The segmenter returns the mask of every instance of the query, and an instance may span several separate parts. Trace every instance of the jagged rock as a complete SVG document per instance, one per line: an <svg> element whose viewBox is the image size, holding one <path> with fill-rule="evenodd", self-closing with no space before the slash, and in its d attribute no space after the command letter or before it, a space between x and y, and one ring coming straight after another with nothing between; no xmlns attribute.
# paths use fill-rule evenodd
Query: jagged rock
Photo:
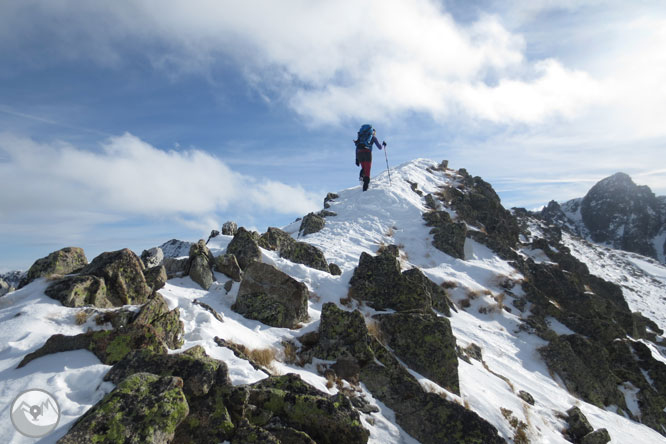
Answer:
<svg viewBox="0 0 666 444"><path fill-rule="evenodd" d="M567 416L566 420L568 425L567 434L572 438L574 442L580 442L582 438L590 433L594 430L585 416L578 407L573 407L567 411Z"/></svg>
<svg viewBox="0 0 666 444"><path fill-rule="evenodd" d="M228 369L224 362L209 357L202 346L198 345L181 353L173 354L157 354L147 350L137 350L130 353L122 360L115 364L109 372L105 375L104 380L118 384L124 379L133 374L141 372L148 372L160 376L176 376L183 379L183 390L188 399L193 396L204 396L210 391L214 384L230 385Z"/></svg>
<svg viewBox="0 0 666 444"><path fill-rule="evenodd" d="M10 289L10 287L8 283L5 280L1 279L0 279L0 297L4 296L5 294L9 293Z"/></svg>
<svg viewBox="0 0 666 444"><path fill-rule="evenodd" d="M215 259L202 238L190 248L189 256L189 260L187 268L187 273L193 281L199 284L203 289L208 290L212 284L214 280L212 269L215 263Z"/></svg>
<svg viewBox="0 0 666 444"><path fill-rule="evenodd" d="M224 254L215 258L215 270L224 274L233 280L233 281L240 282L242 278L242 271L240 266L236 258L233 254Z"/></svg>
<svg viewBox="0 0 666 444"><path fill-rule="evenodd" d="M310 213L303 218L300 226L299 231L300 236L305 236L309 234L315 233L322 230L325 225L325 219L321 216L314 213Z"/></svg>
<svg viewBox="0 0 666 444"><path fill-rule="evenodd" d="M428 193L425 197L425 201L426 207L430 209L430 210L437 211L439 208L439 206L432 194Z"/></svg>
<svg viewBox="0 0 666 444"><path fill-rule="evenodd" d="M295 429L284 425L279 417L270 419L272 420L262 428L269 432L278 439L281 443L300 444L317 444L309 435L304 432Z"/></svg>
<svg viewBox="0 0 666 444"><path fill-rule="evenodd" d="M581 202L580 211L583 222L594 242L607 243L617 248L656 258L658 257L651 240L663 229L666 215L662 214L661 203L648 186L637 186L626 173L617 173L600 181L591 188Z"/></svg>
<svg viewBox="0 0 666 444"><path fill-rule="evenodd" d="M340 276L342 273L342 271L338 265L334 263L330 263L329 266L329 270L332 276Z"/></svg>
<svg viewBox="0 0 666 444"><path fill-rule="evenodd" d="M445 211L432 211L424 214L423 218L426 222L427 226L433 227L430 232L433 236L433 246L443 252L455 258L464 259L464 248L467 231L466 225L461 222L453 222L449 214Z"/></svg>
<svg viewBox="0 0 666 444"><path fill-rule="evenodd" d="M53 275L66 275L80 270L88 264L83 249L76 247L68 247L51 253L47 256L36 261L30 268L19 284L18 288L22 288L39 277L47 277Z"/></svg>
<svg viewBox="0 0 666 444"><path fill-rule="evenodd" d="M458 364L456 349L456 341L451 329L448 319L437 316L433 313L392 313L373 316L378 320L382 335L388 345L393 351L406 365L440 385L459 395Z"/></svg>
<svg viewBox="0 0 666 444"><path fill-rule="evenodd" d="M449 444L482 443L486 444L505 443L493 426L473 412L454 402L446 400L434 393L428 393L423 390L418 382L398 361L389 351L375 340L370 345L377 360L370 363L361 369L361 381L373 396L395 412L396 422L409 434L423 444Z"/></svg>
<svg viewBox="0 0 666 444"><path fill-rule="evenodd" d="M339 195L335 193L329 193L325 196L324 201L324 208L326 209L330 208L330 206L329 202L330 202L340 197L339 196Z"/></svg>
<svg viewBox="0 0 666 444"><path fill-rule="evenodd" d="M384 250L374 257L364 252L360 257L359 262L350 281L350 287L349 296L359 300L364 301L377 310L392 309L399 311L415 310L428 311L433 305L433 296L437 299L437 308L443 310L447 308L446 296L443 290L423 275L421 271L415 268L401 273L398 259L388 250Z"/></svg>
<svg viewBox="0 0 666 444"><path fill-rule="evenodd" d="M159 247L154 247L147 250L144 250L141 254L141 259L146 269L149 269L161 265L164 259L164 254L163 250Z"/></svg>
<svg viewBox="0 0 666 444"><path fill-rule="evenodd" d="M539 214L540 218L549 224L555 225L561 227L567 225L568 219L566 215L560 205L555 201L551 200L546 207L541 210Z"/></svg>
<svg viewBox="0 0 666 444"><path fill-rule="evenodd" d="M83 276L68 276L58 280L50 284L45 291L46 295L61 302L64 305L70 307L81 307L89 305L102 308L109 308L115 305L107 299L107 291L104 279L95 276L85 275Z"/></svg>
<svg viewBox="0 0 666 444"><path fill-rule="evenodd" d="M80 444L98 442L145 443L166 444L171 442L177 427L189 413L189 408L184 394L182 390L183 382L180 378L167 376L161 377L148 373L136 373L123 380L115 389L81 417L64 437L59 440L57 444Z"/></svg>
<svg viewBox="0 0 666 444"><path fill-rule="evenodd" d="M168 279L167 271L164 265L159 265L145 270L144 275L147 284L152 290L154 292L164 287Z"/></svg>
<svg viewBox="0 0 666 444"><path fill-rule="evenodd" d="M580 440L581 444L607 444L611 439L610 435L607 430L607 429L603 428L594 431L585 436Z"/></svg>
<svg viewBox="0 0 666 444"><path fill-rule="evenodd" d="M180 311L178 307L170 311L166 302L160 293L155 293L153 297L142 307L136 316L132 321L132 324L138 324L151 325L160 339L169 347L173 349L181 348L183 342L184 326L180 318Z"/></svg>
<svg viewBox="0 0 666 444"><path fill-rule="evenodd" d="M526 391L520 390L518 394L518 395L522 400L528 404L533 406L535 403L535 401L532 395Z"/></svg>
<svg viewBox="0 0 666 444"><path fill-rule="evenodd" d="M234 436L231 441L231 444L254 444L252 443L261 444L265 443L268 444L280 444L281 442L278 438L268 431L252 424L247 419L242 419Z"/></svg>
<svg viewBox="0 0 666 444"><path fill-rule="evenodd" d="M93 353L105 364L109 365L114 364L122 359L133 350L142 349L150 350L156 353L166 353L167 349L152 326L148 325L132 325L127 327L111 330L105 330L85 333L73 336L67 336L60 334L52 335L41 348L25 356L17 368L23 367L35 359L50 354L81 349L87 349Z"/></svg>
<svg viewBox="0 0 666 444"><path fill-rule="evenodd" d="M624 397L617 387L622 382L610 369L608 351L580 335L564 335L556 338L547 345L539 350L549 368L560 377L569 391L581 397L587 401L602 408L608 405L617 405L626 411L626 405Z"/></svg>
<svg viewBox="0 0 666 444"><path fill-rule="evenodd" d="M240 227L232 240L227 247L226 254L233 254L236 258L242 270L245 270L252 262L261 262L261 251L258 244L259 240L259 237L257 233L247 231L244 227Z"/></svg>
<svg viewBox="0 0 666 444"><path fill-rule="evenodd" d="M237 234L238 228L237 224L232 221L228 221L223 224L222 229L222 233L223 235L234 236Z"/></svg>
<svg viewBox="0 0 666 444"><path fill-rule="evenodd" d="M206 239L206 244L212 239L220 235L220 231L216 230L212 230L207 240Z"/></svg>
<svg viewBox="0 0 666 444"><path fill-rule="evenodd" d="M309 292L305 284L299 282L270 265L255 261L246 268L236 301L231 308L247 318L257 320L275 327L297 328L299 322L307 320L307 305Z"/></svg>
<svg viewBox="0 0 666 444"><path fill-rule="evenodd" d="M189 251L193 243L174 239L166 242L159 247L163 252L165 258L179 258L184 257L189 255Z"/></svg>
<svg viewBox="0 0 666 444"><path fill-rule="evenodd" d="M364 318L360 311L356 310L352 312L342 310L335 303L325 303L322 308L318 343L313 350L313 355L318 358L326 360L337 360L341 358L353 357L357 361L361 363L367 363L375 358L369 346L370 340Z"/></svg>
<svg viewBox="0 0 666 444"><path fill-rule="evenodd" d="M264 248L277 251L280 257L285 258L293 262L305 265L309 267L323 271L330 272L329 266L322 251L310 244L294 240L289 234L275 227L271 227L260 238L259 245Z"/></svg>
<svg viewBox="0 0 666 444"><path fill-rule="evenodd" d="M290 427L305 433L314 441L321 444L335 444L339 443L362 444L368 442L369 432L361 424L358 412L353 407L349 399L341 393L331 397L315 389L306 383L296 374L288 374L283 376L270 377L249 386L248 404L256 407L249 418L250 422L258 426L263 426L269 423L272 418L279 417L282 423Z"/></svg>
<svg viewBox="0 0 666 444"><path fill-rule="evenodd" d="M184 275L186 271L189 260L189 257L180 258L176 258L166 257L163 262L168 278L180 277Z"/></svg>
<svg viewBox="0 0 666 444"><path fill-rule="evenodd" d="M129 248L117 251L103 253L98 256L88 265L80 271L80 275L90 275L99 277L104 279L107 290L107 299L115 306L143 304L153 292L147 284L143 273L144 267L140 259Z"/></svg>

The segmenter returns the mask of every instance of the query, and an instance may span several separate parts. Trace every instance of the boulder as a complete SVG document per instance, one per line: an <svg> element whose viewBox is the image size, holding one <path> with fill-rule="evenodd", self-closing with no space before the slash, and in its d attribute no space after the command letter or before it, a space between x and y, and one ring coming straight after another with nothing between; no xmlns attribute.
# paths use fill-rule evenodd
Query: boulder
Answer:
<svg viewBox="0 0 666 444"><path fill-rule="evenodd" d="M180 348L183 343L184 325L180 318L180 312L178 307L170 311L163 297L160 293L155 293L152 298L148 303L144 304L136 316L132 321L132 324L138 324L149 325L153 327L159 339L165 343L169 348L174 349Z"/></svg>
<svg viewBox="0 0 666 444"><path fill-rule="evenodd" d="M189 257L177 258L166 257L163 261L163 265L167 274L167 278L169 279L177 277L181 277L185 275L187 267L189 261Z"/></svg>
<svg viewBox="0 0 666 444"><path fill-rule="evenodd" d="M202 238L197 244L193 244L189 253L189 260L187 268L187 273L193 281L199 284L203 289L208 290L214 281L212 269L215 263L215 259L206 245L205 241Z"/></svg>
<svg viewBox="0 0 666 444"><path fill-rule="evenodd" d="M38 278L43 277L47 277L53 275L65 275L79 271L88 264L83 249L76 247L68 247L51 253L45 257L37 260L30 268L19 284L19 288L23 287Z"/></svg>
<svg viewBox="0 0 666 444"><path fill-rule="evenodd" d="M212 239L220 235L220 231L216 230L212 230L207 240L206 239L206 244Z"/></svg>
<svg viewBox="0 0 666 444"><path fill-rule="evenodd" d="M259 245L266 249L277 251L280 257L287 259L293 262L305 265L312 268L327 272L331 272L324 256L323 252L313 245L307 243L294 240L289 234L284 231L274 227L270 227L260 238Z"/></svg>
<svg viewBox="0 0 666 444"><path fill-rule="evenodd" d="M59 440L57 444L80 444L98 442L109 442L166 444L172 442L177 426L188 416L189 408L183 390L183 382L181 378L168 376L161 377L148 373L135 373L119 383L117 387L86 413L76 422L65 436Z"/></svg>
<svg viewBox="0 0 666 444"><path fill-rule="evenodd" d="M416 310L429 311L433 305L433 290L437 291L437 298L445 297L443 290L424 276L420 270L414 269L401 273L399 261L389 249L385 249L374 257L364 252L360 255L359 264L356 268L350 281L350 288L349 295L355 299L366 302L373 308L377 310L392 309L398 311Z"/></svg>
<svg viewBox="0 0 666 444"><path fill-rule="evenodd" d="M315 233L322 230L325 225L325 219L321 216L314 213L310 213L304 217L299 228L299 232L300 236L305 236L309 234Z"/></svg>
<svg viewBox="0 0 666 444"><path fill-rule="evenodd" d="M339 276L342 274L342 270L341 269L338 265L334 263L330 263L329 266L329 270L332 276Z"/></svg>
<svg viewBox="0 0 666 444"><path fill-rule="evenodd" d="M378 315L373 318L378 320L382 335L386 343L401 360L412 369L452 392L459 394L458 365L456 349L456 340L453 334L448 319L438 316L433 313L395 313Z"/></svg>
<svg viewBox="0 0 666 444"><path fill-rule="evenodd" d="M107 299L115 306L143 304L153 292L147 284L143 273L144 267L140 259L130 249L123 249L118 251L101 253L91 263L81 270L80 274L100 277L104 279L107 290Z"/></svg>
<svg viewBox="0 0 666 444"><path fill-rule="evenodd" d="M343 310L333 303L325 303L322 308L318 343L313 350L313 355L318 358L326 360L337 360L341 358L350 357L363 364L373 360L374 356L369 346L370 339L363 315L358 309L352 312Z"/></svg>
<svg viewBox="0 0 666 444"><path fill-rule="evenodd" d="M240 282L242 278L242 271L240 266L234 254L224 254L215 258L215 270L224 274L231 279L236 282Z"/></svg>
<svg viewBox="0 0 666 444"><path fill-rule="evenodd" d="M144 276L147 284L152 290L154 292L164 287L168 279L167 271L164 265L160 265L148 269L144 272Z"/></svg>
<svg viewBox="0 0 666 444"><path fill-rule="evenodd" d="M164 255L163 250L159 247L155 247L145 250L141 253L141 259L144 265L147 269L155 267L161 265L164 259Z"/></svg>
<svg viewBox="0 0 666 444"><path fill-rule="evenodd" d="M299 282L270 265L259 262L253 262L245 270L236 301L231 308L247 318L257 320L269 325L276 327L297 328L299 323L308 319L307 313L309 292L305 284Z"/></svg>
<svg viewBox="0 0 666 444"><path fill-rule="evenodd" d="M103 308L115 307L113 303L107 299L107 289L104 279L94 276L84 275L82 276L68 276L58 280L50 284L45 291L46 295L61 302L64 306L73 307L93 306Z"/></svg>
<svg viewBox="0 0 666 444"><path fill-rule="evenodd" d="M573 442L580 442L582 438L590 433L594 430L586 417L578 407L573 407L567 411L567 416L566 420L568 425L567 433L573 440Z"/></svg>
<svg viewBox="0 0 666 444"><path fill-rule="evenodd" d="M431 211L424 214L422 218L426 221L426 225L432 227L430 232L433 236L433 246L439 250L455 258L464 260L464 248L467 232L466 224L462 222L453 222L449 214L445 211Z"/></svg>
<svg viewBox="0 0 666 444"><path fill-rule="evenodd" d="M606 444L612 440L606 428L602 428L594 431L588 434L581 439L581 444Z"/></svg>
<svg viewBox="0 0 666 444"><path fill-rule="evenodd" d="M188 398L195 396L204 396L210 391L214 384L227 385L231 384L228 373L228 368L224 362L208 357L202 346L198 345L181 353L171 354L159 354L146 350L137 350L130 353L122 360L116 363L109 372L105 375L104 380L117 384L134 373L147 372L161 376L177 376L183 380L183 391Z"/></svg>
<svg viewBox="0 0 666 444"><path fill-rule="evenodd" d="M339 196L339 195L335 193L327 193L327 194L324 199L324 208L326 209L330 208L330 202L340 197Z"/></svg>
<svg viewBox="0 0 666 444"><path fill-rule="evenodd" d="M259 240L259 237L257 233L247 231L244 227L240 227L232 240L227 247L226 254L233 254L236 258L242 270L245 270L252 262L261 262L261 251L258 244Z"/></svg>
<svg viewBox="0 0 666 444"><path fill-rule="evenodd" d="M222 229L221 231L223 235L234 236L237 234L238 228L237 224L232 221L228 221L223 224Z"/></svg>
<svg viewBox="0 0 666 444"><path fill-rule="evenodd" d="M8 283L5 280L1 279L0 279L0 297L4 296L5 294L9 293L10 289L10 287Z"/></svg>

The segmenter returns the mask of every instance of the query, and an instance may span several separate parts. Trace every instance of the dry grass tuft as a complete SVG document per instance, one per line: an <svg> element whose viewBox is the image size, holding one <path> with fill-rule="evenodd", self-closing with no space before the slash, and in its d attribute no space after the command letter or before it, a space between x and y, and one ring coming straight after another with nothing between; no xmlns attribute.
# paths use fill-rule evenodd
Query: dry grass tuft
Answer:
<svg viewBox="0 0 666 444"><path fill-rule="evenodd" d="M441 283L441 287L445 289L452 289L457 287L458 285L458 283L454 281L445 281Z"/></svg>
<svg viewBox="0 0 666 444"><path fill-rule="evenodd" d="M348 293L347 297L341 298L340 299L340 304L349 308L352 308L353 304L353 299Z"/></svg>
<svg viewBox="0 0 666 444"><path fill-rule="evenodd" d="M276 356L275 350L271 348L265 348L261 349L255 349L247 351L247 356L256 363L264 367L269 367L271 363L275 360Z"/></svg>
<svg viewBox="0 0 666 444"><path fill-rule="evenodd" d="M386 339L383 334L380 327L378 322L373 320L366 320L366 326L368 330L369 335L374 338L378 340L381 344L386 345Z"/></svg>
<svg viewBox="0 0 666 444"><path fill-rule="evenodd" d="M77 311L74 317L76 325L82 325L86 323L88 319L89 315L89 313L85 310L79 310L81 311Z"/></svg>
<svg viewBox="0 0 666 444"><path fill-rule="evenodd" d="M297 345L291 341L286 341L286 340L281 343L282 347L283 345L284 361L287 364L299 364L300 360L297 353L298 349Z"/></svg>

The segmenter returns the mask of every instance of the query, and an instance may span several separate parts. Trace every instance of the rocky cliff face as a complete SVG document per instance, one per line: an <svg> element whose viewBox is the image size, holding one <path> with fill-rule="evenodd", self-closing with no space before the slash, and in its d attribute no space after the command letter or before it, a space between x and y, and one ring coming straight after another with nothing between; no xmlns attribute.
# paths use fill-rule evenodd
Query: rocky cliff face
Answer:
<svg viewBox="0 0 666 444"><path fill-rule="evenodd" d="M636 185L628 175L623 173L617 173L596 183L582 199L574 199L561 205L553 201L540 213L540 217L550 223L562 227L567 227L577 234L594 242L657 259L665 264L666 240L666 196L657 197L647 186Z"/></svg>

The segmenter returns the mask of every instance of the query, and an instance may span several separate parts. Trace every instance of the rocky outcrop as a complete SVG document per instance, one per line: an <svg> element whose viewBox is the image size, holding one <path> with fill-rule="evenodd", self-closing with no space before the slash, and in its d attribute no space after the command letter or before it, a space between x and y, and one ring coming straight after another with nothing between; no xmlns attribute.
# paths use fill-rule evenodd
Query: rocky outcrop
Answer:
<svg viewBox="0 0 666 444"><path fill-rule="evenodd" d="M378 321L384 342L393 350L394 354L412 369L454 393L459 394L458 363L456 349L456 340L453 334L448 319L436 316L433 312L428 313L398 313L377 315L373 318Z"/></svg>
<svg viewBox="0 0 666 444"><path fill-rule="evenodd" d="M566 421L568 425L566 433L573 443L578 444L605 444L609 442L611 438L607 430L603 429L594 430L585 416L578 407L573 407L566 412L567 414Z"/></svg>
<svg viewBox="0 0 666 444"><path fill-rule="evenodd" d="M307 306L309 292L305 284L299 282L270 265L259 262L254 262L245 269L244 276L239 289L236 301L231 308L247 318L257 320L269 325L276 327L297 328L298 324L308 319Z"/></svg>
<svg viewBox="0 0 666 444"><path fill-rule="evenodd" d="M39 277L47 277L55 275L65 275L79 271L88 264L88 262L82 249L77 247L68 247L51 253L47 256L36 261L30 268L21 281L18 288L22 288Z"/></svg>
<svg viewBox="0 0 666 444"><path fill-rule="evenodd" d="M310 213L304 217L299 228L299 236L305 236L320 231L324 228L325 224L325 219L320 215L314 213Z"/></svg>
<svg viewBox="0 0 666 444"><path fill-rule="evenodd" d="M224 235L230 236L234 236L237 234L238 228L237 224L232 221L228 221L223 224L221 232Z"/></svg>
<svg viewBox="0 0 666 444"><path fill-rule="evenodd" d="M433 236L433 246L443 252L455 258L464 259L464 248L467 231L466 224L461 222L453 222L449 214L445 211L431 211L424 214L422 218L426 221L426 225L432 228L430 232Z"/></svg>
<svg viewBox="0 0 666 444"><path fill-rule="evenodd" d="M88 305L103 308L109 308L116 305L107 299L107 289L104 279L99 277L87 275L81 276L70 276L60 279L49 285L45 291L46 295L61 302L64 305L70 307L80 307Z"/></svg>
<svg viewBox="0 0 666 444"><path fill-rule="evenodd" d="M141 259L145 267L145 268L149 269L161 265L164 259L164 253L160 247L155 247L145 250L141 253Z"/></svg>
<svg viewBox="0 0 666 444"><path fill-rule="evenodd" d="M226 254L233 254L236 258L242 270L245 270L252 262L261 262L261 251L259 247L259 237L258 233L248 231L241 226L232 240L227 247Z"/></svg>
<svg viewBox="0 0 666 444"><path fill-rule="evenodd" d="M322 251L310 244L294 240L289 234L284 231L274 227L270 227L260 238L259 245L266 249L277 251L280 257L284 258L296 263L302 264L312 268L327 272L331 271Z"/></svg>
<svg viewBox="0 0 666 444"><path fill-rule="evenodd" d="M147 443L164 444L172 442L177 426L188 416L189 408L182 389L183 383L182 378L167 376L160 377L149 373L135 373L119 383L117 387L101 401L88 411L77 421L66 435L58 441L58 444L79 444L99 442Z"/></svg>
<svg viewBox="0 0 666 444"><path fill-rule="evenodd" d="M80 271L81 275L95 276L104 279L107 290L107 299L115 306L143 304L147 301L152 292L146 281L143 273L144 267L140 259L130 249L123 249L113 252L108 252L100 254L88 265Z"/></svg>
<svg viewBox="0 0 666 444"><path fill-rule="evenodd" d="M165 286L168 279L167 271L164 265L159 265L145 270L144 275L147 284L151 289L154 293Z"/></svg>
<svg viewBox="0 0 666 444"><path fill-rule="evenodd" d="M235 256L232 254L224 254L215 258L215 270L224 274L228 277L232 279L233 281L240 282L242 278L242 271Z"/></svg>
<svg viewBox="0 0 666 444"><path fill-rule="evenodd" d="M443 289L432 282L419 270L415 268L402 272L394 250L386 249L374 257L364 252L360 257L359 262L350 281L349 296L366 303L377 310L392 309L398 311L406 311L411 310L428 311L434 306L439 310L450 315L448 299Z"/></svg>
<svg viewBox="0 0 666 444"><path fill-rule="evenodd" d="M311 353L315 357L326 360L352 359L358 363L365 364L373 360L374 356L370 348L370 339L363 315L357 310L351 312L343 310L333 303L327 303L322 306L322 311L317 344Z"/></svg>
<svg viewBox="0 0 666 444"><path fill-rule="evenodd" d="M187 273L193 281L199 284L204 290L208 290L214 281L213 271L213 267L215 264L215 259L206 245L205 241L202 239L197 243L192 245L189 252L189 259L187 267Z"/></svg>

